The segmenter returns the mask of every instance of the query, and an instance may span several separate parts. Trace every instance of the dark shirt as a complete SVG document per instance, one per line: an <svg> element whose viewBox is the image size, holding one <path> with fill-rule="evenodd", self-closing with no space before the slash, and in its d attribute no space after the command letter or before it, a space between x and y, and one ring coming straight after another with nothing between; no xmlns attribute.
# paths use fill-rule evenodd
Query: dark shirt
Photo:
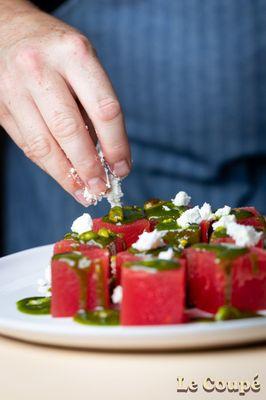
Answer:
<svg viewBox="0 0 266 400"><path fill-rule="evenodd" d="M211 203L214 208L228 204L234 206L254 205L261 211L266 213L266 57L266 0L122 0L68 0L54 10L55 15L84 33L92 42L113 83L124 110L133 158L133 171L123 183L125 204L141 204L145 199L153 197L172 198L178 190L186 190L192 197L194 204ZM5 148L5 190L1 195L5 197L4 214L4 248L7 253L57 240L68 230L74 218L85 211L47 175L27 159L10 141ZM92 216L100 215L107 204L103 202L97 207L88 209Z"/></svg>
<svg viewBox="0 0 266 400"><path fill-rule="evenodd" d="M35 0L31 2L33 3L39 7L43 10L49 12L53 11L54 10L64 2L66 0L49 0L51 1L43 0Z"/></svg>

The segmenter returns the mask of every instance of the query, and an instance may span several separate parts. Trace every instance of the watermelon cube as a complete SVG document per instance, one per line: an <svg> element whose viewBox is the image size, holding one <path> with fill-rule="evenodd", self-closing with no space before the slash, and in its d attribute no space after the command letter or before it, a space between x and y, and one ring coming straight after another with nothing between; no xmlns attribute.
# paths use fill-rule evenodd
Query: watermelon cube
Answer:
<svg viewBox="0 0 266 400"><path fill-rule="evenodd" d="M121 325L150 325L173 324L182 323L184 319L185 289L185 261L181 259L177 261L169 260L157 260L135 261L124 265L122 269L122 282L123 294L121 306Z"/></svg>
<svg viewBox="0 0 266 400"><path fill-rule="evenodd" d="M241 310L247 310L254 311L266 309L266 251L255 247L249 250L251 251L244 256L240 257L234 261L234 267L232 271L232 276L233 288L231 298L231 302L233 306Z"/></svg>
<svg viewBox="0 0 266 400"><path fill-rule="evenodd" d="M85 251L91 248L105 248L109 250L112 256L122 251L126 248L125 242L122 236L116 235L112 233L112 235L106 231L107 237L102 236L104 232L100 232L100 236L97 232L88 231L81 235L72 235L75 237L66 238L56 243L54 247L54 254L76 251ZM86 235L90 237L90 239L86 241Z"/></svg>
<svg viewBox="0 0 266 400"><path fill-rule="evenodd" d="M239 208L234 208L232 211L232 215L233 213L236 217L237 223L244 225L254 226L253 227L259 230L265 230L266 226L265 218L257 211L255 207L241 207Z"/></svg>
<svg viewBox="0 0 266 400"><path fill-rule="evenodd" d="M54 254L67 253L67 252L80 251L84 251L88 249L88 245L80 243L77 241L73 239L64 239L55 243L54 248Z"/></svg>
<svg viewBox="0 0 266 400"><path fill-rule="evenodd" d="M114 277L115 282L115 286L117 286L121 284L121 273L122 265L127 262L130 262L135 261L140 259L140 254L134 254L128 251L124 251L119 253L115 256L114 261L112 264L112 273Z"/></svg>
<svg viewBox="0 0 266 400"><path fill-rule="evenodd" d="M150 224L148 220L144 219L139 219L130 223L113 223L107 222L102 218L98 218L93 220L93 231L97 231L102 228L105 228L109 230L118 234L122 234L127 248L129 248L132 244L136 242L140 234L141 234L145 231L150 231Z"/></svg>
<svg viewBox="0 0 266 400"><path fill-rule="evenodd" d="M212 313L216 313L219 307L226 305L231 305L245 311L255 311L266 307L266 251L255 248L250 249L246 248L229 247L221 245L196 245L185 250L187 265L189 303L202 310Z"/></svg>
<svg viewBox="0 0 266 400"><path fill-rule="evenodd" d="M110 303L109 298L109 279L110 275L109 258L109 251L105 249L92 248L81 252L76 252L59 254L55 254L52 259L52 297L51 312L53 317L67 317L74 316L80 309L93 310L98 307L108 308Z"/></svg>

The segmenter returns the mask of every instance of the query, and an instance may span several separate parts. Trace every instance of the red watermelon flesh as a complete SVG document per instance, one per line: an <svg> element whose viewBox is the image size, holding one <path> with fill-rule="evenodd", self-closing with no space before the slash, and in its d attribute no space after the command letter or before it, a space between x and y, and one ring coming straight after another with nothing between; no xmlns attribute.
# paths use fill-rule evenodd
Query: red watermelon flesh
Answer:
<svg viewBox="0 0 266 400"><path fill-rule="evenodd" d="M175 324L184 322L185 286L185 260L180 260L181 267L176 269L157 272L153 273L142 270L133 270L129 268L122 268L122 280L123 296L121 306L121 325L152 325Z"/></svg>
<svg viewBox="0 0 266 400"><path fill-rule="evenodd" d="M150 224L148 220L144 219L140 219L135 221L131 223L118 225L119 224L115 224L103 221L102 218L98 218L93 220L93 230L97 232L98 230L102 228L106 228L111 231L117 233L123 234L126 245L127 248L131 247L132 244L136 242L140 234L141 234L145 231L150 231Z"/></svg>
<svg viewBox="0 0 266 400"><path fill-rule="evenodd" d="M237 308L244 310L249 310L254 311L266 309L266 251L258 248L252 248L249 254L241 257L234 262L233 276L232 279L233 283L232 300L232 304Z"/></svg>
<svg viewBox="0 0 266 400"><path fill-rule="evenodd" d="M209 241L209 239L211 227L212 222L210 221L204 220L200 223L201 233L201 242L206 243L210 242Z"/></svg>
<svg viewBox="0 0 266 400"><path fill-rule="evenodd" d="M109 296L109 285L110 270L109 263L109 251L104 249L94 248L79 253L85 256L85 260L90 260L91 264L89 268L83 269L78 269L79 273L67 263L67 257L75 253L68 253L62 254L60 258L52 260L52 299L51 312L53 317L68 317L73 316L78 312L80 308L84 308L88 310L93 310L98 306L102 306L108 308L110 303Z"/></svg>
<svg viewBox="0 0 266 400"><path fill-rule="evenodd" d="M225 304L225 295L226 277L224 272L215 262L216 257L214 253L203 251L199 251L193 248L189 248L185 250L187 262L188 292L189 303L198 308L213 313L215 313L219 307Z"/></svg>
<svg viewBox="0 0 266 400"><path fill-rule="evenodd" d="M234 210L236 214L237 223L244 225L248 225L252 226L257 229L264 230L266 226L265 222L265 218L257 211L255 207L242 207L234 209ZM245 216L245 212L253 214L249 216Z"/></svg>
<svg viewBox="0 0 266 400"><path fill-rule="evenodd" d="M255 311L262 308L266 308L266 291L265 287L266 267L266 254L264 250L253 248L249 250L246 249L247 253L239 256L233 260L218 260L216 254L210 251L202 251L194 248L190 248L185 251L186 255L188 276L188 293L190 304L202 310L212 313L216 313L219 307L226 305L231 305L245 311ZM253 258L256 258L256 254L260 254L258 258L258 274L253 273L254 265ZM260 292L260 296L256 295Z"/></svg>
<svg viewBox="0 0 266 400"><path fill-rule="evenodd" d="M118 253L115 258L115 262L113 264L113 272L112 270L115 280L115 286L117 286L121 284L121 270L123 263L128 262L132 262L138 260L139 258L140 257L135 254L133 254L128 251L125 251Z"/></svg>

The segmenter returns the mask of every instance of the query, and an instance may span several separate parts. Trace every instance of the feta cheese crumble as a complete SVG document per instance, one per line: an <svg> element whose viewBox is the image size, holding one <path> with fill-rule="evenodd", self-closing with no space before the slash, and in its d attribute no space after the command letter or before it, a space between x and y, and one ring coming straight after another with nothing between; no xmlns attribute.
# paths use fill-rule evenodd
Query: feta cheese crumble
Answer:
<svg viewBox="0 0 266 400"><path fill-rule="evenodd" d="M161 251L158 256L159 259L167 260L171 260L173 258L174 254L174 252L172 248L169 248L165 251Z"/></svg>
<svg viewBox="0 0 266 400"><path fill-rule="evenodd" d="M74 232L80 234L85 233L83 232L91 231L93 226L93 222L91 217L90 214L86 213L85 213L79 217L75 220L74 221L71 227L72 232Z"/></svg>
<svg viewBox="0 0 266 400"><path fill-rule="evenodd" d="M117 206L121 206L121 198L123 197L123 193L121 187L121 178L117 177L111 170L104 158L103 154L99 146L97 146L98 155L104 169L106 177L106 190L98 195L90 193L89 189L86 186L83 191L83 196L86 201L89 205L95 205L99 202L105 197L109 203L112 207ZM72 167L69 172L69 177L81 185L83 184L76 170Z"/></svg>
<svg viewBox="0 0 266 400"><path fill-rule="evenodd" d="M122 299L123 292L122 291L122 286L120 285L116 287L115 288L111 297L112 297L112 301L114 304L118 304L121 303Z"/></svg>
<svg viewBox="0 0 266 400"><path fill-rule="evenodd" d="M121 207L122 206L121 201L121 199L124 195L121 188L121 179L111 174L109 176L109 185L110 189L106 194L105 196L111 207L119 206Z"/></svg>
<svg viewBox="0 0 266 400"><path fill-rule="evenodd" d="M227 228L228 224L235 222L236 222L236 218L235 215L231 214L233 215L226 215L221 217L217 222L213 223L213 229L216 230L218 228Z"/></svg>
<svg viewBox="0 0 266 400"><path fill-rule="evenodd" d="M219 218L221 218L221 217L229 215L231 211L231 207L230 207L226 205L222 208L217 209L216 213L215 211L215 216Z"/></svg>
<svg viewBox="0 0 266 400"><path fill-rule="evenodd" d="M194 206L196 207L187 210L183 213L181 215L177 220L177 223L180 227L185 228L189 226L191 224L199 224L202 220L202 216L201 218L199 206Z"/></svg>
<svg viewBox="0 0 266 400"><path fill-rule="evenodd" d="M174 199L171 200L174 205L177 206L188 206L191 200L191 198L186 192L182 191L181 191L177 193Z"/></svg>
<svg viewBox="0 0 266 400"><path fill-rule="evenodd" d="M201 208L199 210L202 221L203 220L209 221L213 219L214 217L214 215L212 211L211 206L210 204L205 202Z"/></svg>
<svg viewBox="0 0 266 400"><path fill-rule="evenodd" d="M165 231L159 231L155 230L151 232L144 232L140 235L138 239L132 246L135 249L139 251L146 251L160 247L164 246L163 236L165 235Z"/></svg>
<svg viewBox="0 0 266 400"><path fill-rule="evenodd" d="M243 247L249 247L254 246L259 242L261 238L263 233L261 232L257 232L253 226L247 226L238 224L235 222L233 222L228 224L226 228L227 232L228 235L232 237L235 241L236 246Z"/></svg>

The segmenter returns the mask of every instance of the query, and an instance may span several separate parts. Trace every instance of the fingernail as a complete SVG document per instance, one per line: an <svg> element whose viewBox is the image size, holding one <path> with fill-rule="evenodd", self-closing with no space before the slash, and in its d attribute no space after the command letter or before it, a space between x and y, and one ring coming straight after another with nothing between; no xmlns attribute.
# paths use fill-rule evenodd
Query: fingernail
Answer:
<svg viewBox="0 0 266 400"><path fill-rule="evenodd" d="M114 164L114 166L113 171L115 175L122 178L128 175L130 171L130 167L128 162L125 159Z"/></svg>
<svg viewBox="0 0 266 400"><path fill-rule="evenodd" d="M99 177L95 177L88 180L87 184L89 189L92 194L104 194L107 190L107 185L103 178Z"/></svg>
<svg viewBox="0 0 266 400"><path fill-rule="evenodd" d="M77 190L74 194L74 198L80 203L84 206L87 207L91 205L92 203L92 201L86 199L86 198L84 194L84 189L81 189Z"/></svg>

